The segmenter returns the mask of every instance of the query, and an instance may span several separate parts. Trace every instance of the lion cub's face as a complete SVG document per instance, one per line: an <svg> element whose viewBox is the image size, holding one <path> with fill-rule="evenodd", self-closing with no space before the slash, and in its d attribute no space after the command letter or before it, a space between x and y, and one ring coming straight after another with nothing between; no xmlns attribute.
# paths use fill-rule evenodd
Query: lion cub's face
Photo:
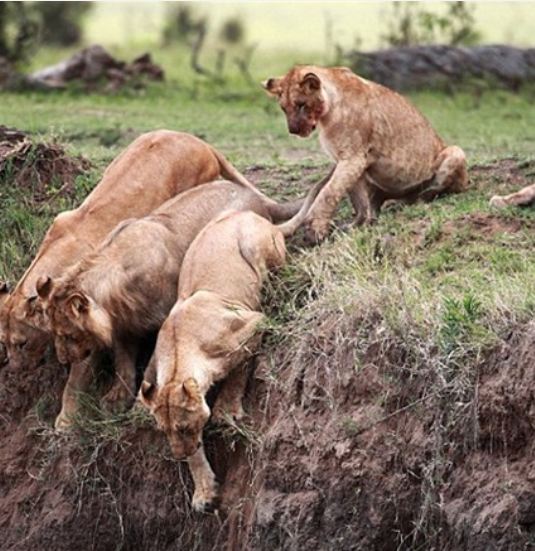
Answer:
<svg viewBox="0 0 535 551"><path fill-rule="evenodd" d="M194 378L188 378L182 383L168 383L159 388L155 385L143 380L140 392L141 401L148 407L155 418L159 429L165 432L174 456L178 459L183 459L194 454L202 443L202 431L210 415L210 411L199 389L197 382Z"/></svg>
<svg viewBox="0 0 535 551"><path fill-rule="evenodd" d="M71 284L64 287L61 283L54 282L50 277L40 278L37 284L37 290L44 312L46 323L55 336L55 344L58 360L62 363L68 363L83 360L90 354L93 349L103 346L112 347L112 323L111 319L105 310L97 306L92 299Z"/></svg>
<svg viewBox="0 0 535 551"><path fill-rule="evenodd" d="M315 129L319 120L325 113L325 102L322 96L321 81L315 73L309 72L304 73L299 68L295 68L282 78L271 78L265 81L263 85L267 93L277 98L282 109L286 115L289 132L307 138Z"/></svg>
<svg viewBox="0 0 535 551"><path fill-rule="evenodd" d="M38 313L33 307L35 301L33 297L15 301L15 295L10 295L5 285L0 284L0 366L8 362L17 369L23 366L29 367L38 365L45 355L49 340L47 334L37 327L44 327L37 315Z"/></svg>

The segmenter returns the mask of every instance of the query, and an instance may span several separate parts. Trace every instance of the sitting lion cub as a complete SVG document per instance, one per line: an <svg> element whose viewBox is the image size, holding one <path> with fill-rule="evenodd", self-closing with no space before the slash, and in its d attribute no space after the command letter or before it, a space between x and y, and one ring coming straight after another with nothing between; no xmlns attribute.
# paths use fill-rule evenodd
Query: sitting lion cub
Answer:
<svg viewBox="0 0 535 551"><path fill-rule="evenodd" d="M213 503L217 495L215 477L205 456L202 444L202 430L211 414L205 399L206 393L214 382L227 378L214 409L220 415L225 411L238 418L242 415L241 400L245 384L244 372L240 368L258 340L255 336L263 315L258 311L262 284L268 272L283 265L285 258L285 246L283 230L252 212L230 212L222 215L208 225L193 242L185 256L179 280L178 300L159 332L156 348L140 390L140 399L154 415L160 429L166 433L174 455L179 459L187 457L195 486L193 509L202 510Z"/></svg>
<svg viewBox="0 0 535 551"><path fill-rule="evenodd" d="M289 132L307 138L318 126L320 142L327 154L335 160L336 166L327 184L317 198L310 211L307 222L307 235L312 240L322 239L327 235L330 219L344 195L349 194L359 224L372 222L378 214L381 206L386 199L430 199L439 194L464 191L468 184L465 155L457 145L447 147L421 113L404 98L392 90L359 77L346 68L325 68L314 66L296 66L283 77L269 79L263 84L268 93L276 97L287 118Z"/></svg>
<svg viewBox="0 0 535 551"><path fill-rule="evenodd" d="M107 168L100 182L77 209L59 214L48 231L35 258L13 291L9 293L7 287L0 283L0 362L4 363L9 358L12 367L31 367L41 360L51 337L46 329L38 296L38 287L43 276L57 277L84 255L91 252L118 223L127 218L145 216L169 199L184 191L217 178L221 175L249 189L255 189L221 154L208 144L189 134L165 130L158 130L141 135L120 155Z"/></svg>

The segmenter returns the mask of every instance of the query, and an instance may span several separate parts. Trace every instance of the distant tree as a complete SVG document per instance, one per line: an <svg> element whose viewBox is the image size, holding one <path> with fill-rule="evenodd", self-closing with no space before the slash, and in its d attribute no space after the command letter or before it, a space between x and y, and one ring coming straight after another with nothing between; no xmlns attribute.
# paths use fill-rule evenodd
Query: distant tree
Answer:
<svg viewBox="0 0 535 551"><path fill-rule="evenodd" d="M27 3L23 2L2 2L0 4L0 57L4 58L11 62L17 62L25 59L35 41L38 26L37 22L32 16L31 11Z"/></svg>
<svg viewBox="0 0 535 551"><path fill-rule="evenodd" d="M189 5L175 5L171 4L167 9L166 20L162 35L162 41L164 45L168 45L174 42L179 42L189 44L200 34L205 35L208 28L208 23L207 18L196 14L194 8Z"/></svg>
<svg viewBox="0 0 535 551"><path fill-rule="evenodd" d="M45 44L64 46L70 46L79 43L82 37L82 18L93 8L93 2L81 2L45 1L43 2L32 2L32 9L36 12L40 25L40 41Z"/></svg>
<svg viewBox="0 0 535 551"><path fill-rule="evenodd" d="M446 3L446 14L439 14L429 11L422 7L423 2L397 2L393 4L393 12L389 22L388 32L381 36L388 46L410 46L424 44L442 43L455 46L462 45L470 45L479 41L480 35L475 29L474 7L462 1Z"/></svg>

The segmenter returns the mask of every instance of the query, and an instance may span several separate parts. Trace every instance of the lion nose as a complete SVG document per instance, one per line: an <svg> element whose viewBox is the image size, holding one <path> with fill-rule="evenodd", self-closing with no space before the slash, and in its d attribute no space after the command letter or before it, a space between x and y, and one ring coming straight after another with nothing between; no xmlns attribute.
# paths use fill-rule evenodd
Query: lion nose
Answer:
<svg viewBox="0 0 535 551"><path fill-rule="evenodd" d="M288 121L288 129L291 134L299 134L300 132L300 125L298 122L294 121Z"/></svg>

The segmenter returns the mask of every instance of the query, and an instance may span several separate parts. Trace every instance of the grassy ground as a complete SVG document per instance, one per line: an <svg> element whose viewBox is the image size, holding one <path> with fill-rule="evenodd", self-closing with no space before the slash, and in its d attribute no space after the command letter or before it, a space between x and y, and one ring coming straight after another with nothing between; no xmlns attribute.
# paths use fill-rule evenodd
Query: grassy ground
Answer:
<svg viewBox="0 0 535 551"><path fill-rule="evenodd" d="M176 79L167 86L153 85L143 92L124 92L114 96L92 95L74 91L56 94L31 93L21 94L3 94L0 104L0 119L3 124L26 130L45 140L54 138L67 145L69 152L84 155L95 164L89 177L79 178L79 192L72 200L62 199L35 212L28 198L19 197L17 191L10 188L9 182L3 182L1 194L5 202L10 197L14 200L13 212L7 208L2 209L2 254L0 276L13 280L28 261L53 213L58 210L77 204L99 177L106 165L139 133L156 128L166 128L187 131L202 137L220 149L242 170L256 166L260 185L279 193L297 192L295 184L301 180L300 175L323 175L329 163L316 139L302 140L288 135L283 115L277 106L264 95L261 89L248 88L237 80L226 87L213 87L185 80L187 73L183 73L183 79ZM491 162L496 159L513 157L530 161L535 140L529 122L535 115L532 92L517 95L496 91L477 96L466 93L453 96L443 96L430 93L415 94L411 99L424 112L447 142L460 144L465 150L472 165ZM485 190L464 207L465 211L486 209L485 199L492 192ZM446 217L442 201L435 215L434 207L413 207L419 215ZM387 218L376 228L379 233L386 231ZM466 198L451 199L454 205L464 205Z"/></svg>
<svg viewBox="0 0 535 551"><path fill-rule="evenodd" d="M318 248L303 249L293 244L288 264L266 289L266 309L270 317L270 335L264 347L268 358L280 356L283 347L287 365L306 365L315 353L308 338L332 340L334 353L315 358L324 370L335 369L337 338L350 340L354 369L349 374L358 374L373 343L399 350L400 361L391 372L410 388L411 381L422 381L422 389L407 399L423 410L436 408L437 437L429 458L429 486L441 487L449 468L439 471L435 465L445 465L448 431L468 424L476 397L476 366L513 327L533 318L535 310L535 211L527 209L491 212L487 201L492 194L509 192L535 180L534 136L528 122L535 119L534 95L529 90L517 95L498 91L450 96L422 92L411 97L448 143L457 143L467 151L473 185L467 193L421 204L386 210L373 228L349 228L350 208L343 204L332 237ZM74 91L57 94L4 94L0 103L1 123L29 131L39 139L59 139L71 153L82 154L94 163L89 174L78 178L73 192L38 206L27 191L14 188L8 174L0 182L0 277L14 282L28 264L54 214L79 203L99 178L106 165L140 132L163 127L195 133L216 146L252 180L277 198L300 194L327 171L329 163L315 139L302 140L288 136L282 112L259 90L246 87L236 78L229 87L209 87L177 71L169 85L153 85L143 92L124 92L114 96L92 95ZM406 403L389 404L389 396L375 396L387 415ZM97 418L92 428L102 439L109 422ZM425 506L418 515L422 527L428 519ZM340 328L333 338L327 327L330 322ZM350 416L345 431L358 433ZM273 365L272 373L276 381L281 366Z"/></svg>
<svg viewBox="0 0 535 551"><path fill-rule="evenodd" d="M522 225L513 228L506 222L519 214L510 210L496 218L490 214L487 200L495 191L507 192L533 179L535 163L533 152L534 139L528 121L535 117L535 108L529 91L518 96L496 90L476 97L467 93L451 96L420 92L411 98L449 143L457 143L466 150L473 170L473 189L466 194L384 213L375 227L339 232L320 248L296 255L288 269L285 296L301 296L301 286L311 298L307 307L323 308L325 299L331 304L346 304L348 296L364 296L373 302L383 297L395 318L400 291L412 309L409 317L439 327L453 317L471 316L469 325L483 324L473 335L485 337L512 317L531 315L535 303L534 286L535 263L533 253L535 216L529 211L521 211ZM168 86L153 85L141 93L126 92L113 96L81 94L75 91L57 94L4 94L0 109L2 123L29 131L42 139L59 139L73 153L86 155L95 165L89 175L79 177L73 193L36 208L31 199L2 181L0 277L14 282L27 265L54 213L77 204L97 181L105 166L140 132L163 127L191 132L214 144L259 185L278 198L301 193L327 170L329 163L315 139L303 140L287 135L283 114L261 91L240 86L237 97L230 97L230 89L175 82ZM495 169L480 168L510 157L515 159L505 167L498 163ZM340 218L347 220L350 210L345 204ZM475 305L472 315L464 311L466 303Z"/></svg>

